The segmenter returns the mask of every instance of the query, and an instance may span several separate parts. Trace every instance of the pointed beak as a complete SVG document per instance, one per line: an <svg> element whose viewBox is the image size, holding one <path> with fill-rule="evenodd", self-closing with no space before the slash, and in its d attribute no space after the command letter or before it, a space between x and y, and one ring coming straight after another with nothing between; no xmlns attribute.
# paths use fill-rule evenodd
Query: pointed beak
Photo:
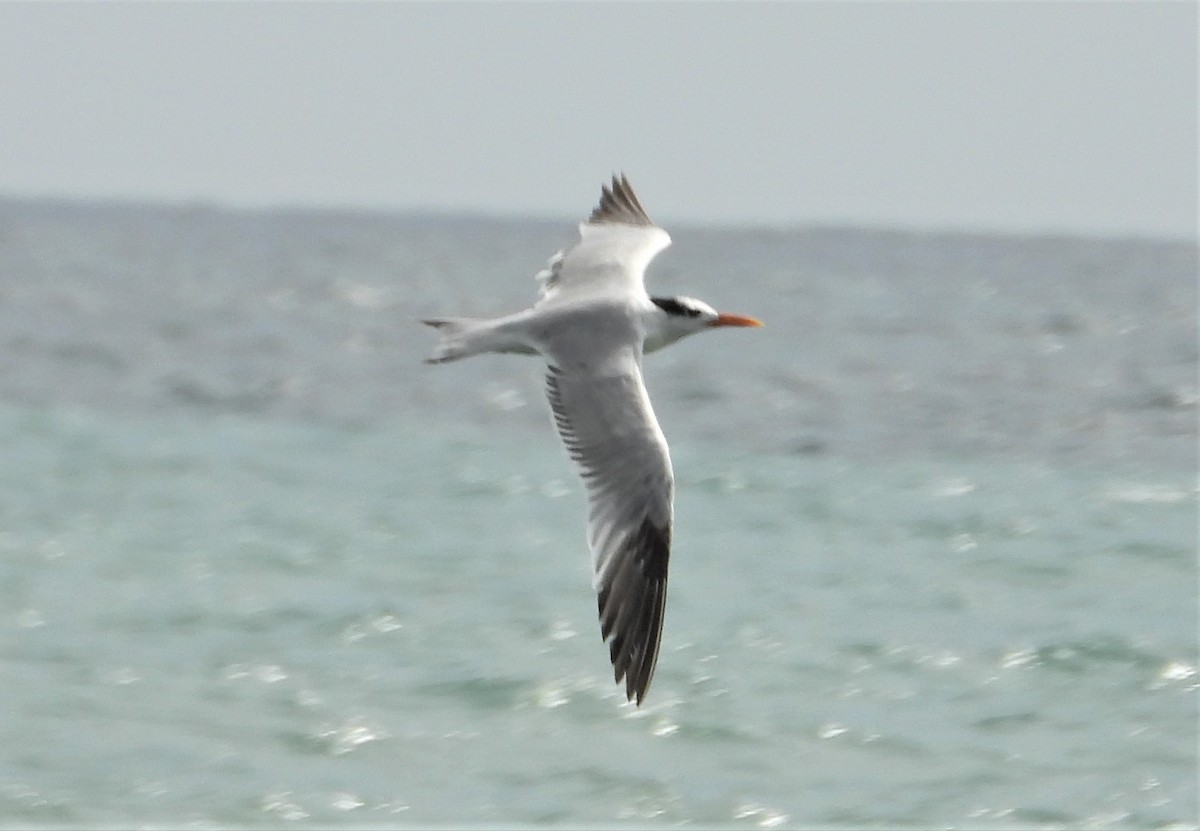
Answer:
<svg viewBox="0 0 1200 831"><path fill-rule="evenodd" d="M714 327L725 326L748 327L761 327L765 324L755 318L732 314L722 313L709 325Z"/></svg>

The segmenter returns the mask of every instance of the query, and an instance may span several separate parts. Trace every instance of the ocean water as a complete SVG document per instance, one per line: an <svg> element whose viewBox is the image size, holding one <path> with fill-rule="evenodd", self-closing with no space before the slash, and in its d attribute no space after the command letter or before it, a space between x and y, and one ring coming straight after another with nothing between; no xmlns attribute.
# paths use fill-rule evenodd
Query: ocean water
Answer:
<svg viewBox="0 0 1200 831"><path fill-rule="evenodd" d="M535 359L489 356L440 367L421 364L433 338L415 321L433 313L506 313L534 298L533 272L573 234L572 223L8 201L0 212L0 827L340 827L525 826L1197 828L1197 246L1187 242L924 234L843 229L672 229L675 243L652 267L651 287L765 319L766 329L701 335L647 359L647 380L676 465L677 521L663 649L653 687L639 710L613 684L590 593L582 492L551 429Z"/></svg>

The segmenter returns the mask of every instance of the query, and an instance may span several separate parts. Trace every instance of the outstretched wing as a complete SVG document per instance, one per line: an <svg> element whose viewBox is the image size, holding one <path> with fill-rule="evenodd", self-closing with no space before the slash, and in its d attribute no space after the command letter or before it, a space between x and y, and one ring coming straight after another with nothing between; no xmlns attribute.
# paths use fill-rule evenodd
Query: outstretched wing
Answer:
<svg viewBox="0 0 1200 831"><path fill-rule="evenodd" d="M592 557L602 635L609 646L615 681L625 680L627 698L640 704L653 676L659 650L665 606L672 523L673 476L666 441L657 422L642 379L636 350L627 348L600 362L550 364L547 380L547 393L559 433L585 484L589 504L588 539Z"/></svg>
<svg viewBox="0 0 1200 831"><path fill-rule="evenodd" d="M580 240L551 257L545 269L536 275L542 282L540 304L579 294L598 293L644 292L644 272L650 261L671 243L669 234L650 220L627 179L613 176L611 185L603 186L600 200L587 221L579 225Z"/></svg>

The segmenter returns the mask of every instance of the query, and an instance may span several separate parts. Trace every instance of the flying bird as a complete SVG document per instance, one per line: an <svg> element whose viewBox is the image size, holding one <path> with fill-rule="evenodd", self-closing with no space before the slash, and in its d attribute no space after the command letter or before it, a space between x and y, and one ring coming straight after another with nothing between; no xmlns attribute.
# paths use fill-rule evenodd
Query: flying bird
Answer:
<svg viewBox="0 0 1200 831"><path fill-rule="evenodd" d="M585 485L588 503L587 535L603 640L608 644L616 684L624 678L627 699L641 705L655 670L662 632L673 521L673 474L667 442L657 421L641 373L641 357L692 334L716 327L758 327L762 322L750 317L721 313L693 298L649 296L644 285L644 272L653 258L672 243L668 233L650 220L624 174L603 187L599 204L579 227L580 240L552 256L536 277L541 283L539 299L527 310L495 319L439 318L422 321L438 330L440 339L427 363L444 363L487 352L541 355L547 364L546 392L558 432Z"/></svg>

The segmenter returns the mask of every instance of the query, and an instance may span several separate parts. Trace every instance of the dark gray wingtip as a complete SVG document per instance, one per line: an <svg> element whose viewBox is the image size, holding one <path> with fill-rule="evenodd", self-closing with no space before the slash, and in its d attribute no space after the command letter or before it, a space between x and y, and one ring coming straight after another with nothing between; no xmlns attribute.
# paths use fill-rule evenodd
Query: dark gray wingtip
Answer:
<svg viewBox="0 0 1200 831"><path fill-rule="evenodd" d="M647 517L629 542L630 550L619 564L620 568L609 576L599 593L598 605L602 637L608 642L615 682L620 683L624 679L627 699L641 705L653 677L660 648L665 606L671 531L669 527L658 527Z"/></svg>
<svg viewBox="0 0 1200 831"><path fill-rule="evenodd" d="M611 185L602 185L602 193L599 203L588 219L588 224L623 224L635 226L653 226L653 222L649 218L625 175L618 176L613 174Z"/></svg>

